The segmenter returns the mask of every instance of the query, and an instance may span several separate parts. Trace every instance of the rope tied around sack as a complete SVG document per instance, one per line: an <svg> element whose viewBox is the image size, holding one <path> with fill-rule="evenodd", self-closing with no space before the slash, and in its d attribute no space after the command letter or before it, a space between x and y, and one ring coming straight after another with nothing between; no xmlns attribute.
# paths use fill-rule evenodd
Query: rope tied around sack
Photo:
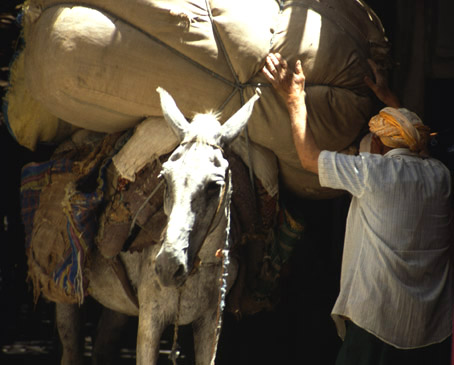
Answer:
<svg viewBox="0 0 454 365"><path fill-rule="evenodd" d="M150 34L138 26L126 20L104 8L97 7L86 3L78 3L79 6L85 6L103 13L114 18L117 18L126 24L173 53L187 62L196 67L210 76L229 86L233 89L218 109L221 112L234 96L239 92L241 106L245 104L244 95L244 89L248 87L260 87L267 86L260 83L254 83L250 82L242 83L239 79L235 71L226 49L222 41L219 31L217 30L211 8L208 0L205 0L206 8L212 26L214 37L222 52L225 58L234 80L233 82L212 70L206 67L177 50L160 39ZM244 132L247 146L250 181L251 185L254 191L253 167L250 153L248 132L246 127ZM62 1L44 8L43 11L56 6L73 6L74 4L66 1ZM281 8L284 5L279 2Z"/></svg>

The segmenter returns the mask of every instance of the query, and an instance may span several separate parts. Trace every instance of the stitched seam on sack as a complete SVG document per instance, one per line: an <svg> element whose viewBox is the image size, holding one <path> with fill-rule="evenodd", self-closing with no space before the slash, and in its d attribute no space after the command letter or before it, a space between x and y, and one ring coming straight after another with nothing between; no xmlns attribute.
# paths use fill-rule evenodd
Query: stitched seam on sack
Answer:
<svg viewBox="0 0 454 365"><path fill-rule="evenodd" d="M217 73L200 64L161 40L153 35L147 32L141 28L125 19L106 9L81 2L77 4L77 6L84 7L102 12L113 18L120 20L127 25L135 29L157 43L161 45L169 50L187 61L197 67L211 76L221 81L230 86L235 87L235 83L233 83ZM63 6L73 7L76 5L74 3L64 2L60 2L51 5L43 9L43 12L54 7Z"/></svg>

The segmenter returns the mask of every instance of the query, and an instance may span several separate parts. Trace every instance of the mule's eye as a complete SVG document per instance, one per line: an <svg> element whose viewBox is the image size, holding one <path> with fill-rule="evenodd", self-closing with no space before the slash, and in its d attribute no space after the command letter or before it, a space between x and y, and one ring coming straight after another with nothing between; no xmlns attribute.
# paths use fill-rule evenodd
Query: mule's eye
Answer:
<svg viewBox="0 0 454 365"><path fill-rule="evenodd" d="M182 154L180 153L182 152L176 151L169 157L169 161L175 161L179 160Z"/></svg>
<svg viewBox="0 0 454 365"><path fill-rule="evenodd" d="M220 190L222 185L218 182L214 181L211 182L207 184L206 189L207 195L211 197L212 196L219 193Z"/></svg>

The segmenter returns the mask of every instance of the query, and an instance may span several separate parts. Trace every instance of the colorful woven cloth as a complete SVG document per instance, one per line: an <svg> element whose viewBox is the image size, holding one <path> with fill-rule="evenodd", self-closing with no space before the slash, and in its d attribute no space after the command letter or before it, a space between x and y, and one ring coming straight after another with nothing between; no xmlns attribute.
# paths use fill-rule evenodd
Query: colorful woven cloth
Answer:
<svg viewBox="0 0 454 365"><path fill-rule="evenodd" d="M70 245L70 249L64 262L53 272L53 279L58 286L64 290L70 295L75 294L79 298L79 302L82 303L85 296L85 288L87 283L84 283L83 270L88 252L93 246L97 230L97 221L96 217L98 209L103 200L104 193L105 179L104 169L102 167L97 188L92 192L85 193L78 191L75 183L69 183L66 188L66 193L65 198L62 203L67 220L66 230Z"/></svg>
<svg viewBox="0 0 454 365"><path fill-rule="evenodd" d="M34 285L35 300L42 294L49 300L68 303L82 303L86 295L87 282L84 278L83 272L87 256L94 243L97 232L97 217L100 205L103 202L107 168L111 162L113 137L107 137L98 147L75 160L65 158L39 163L30 163L22 168L21 183L21 213L24 226L28 261L28 275Z"/></svg>
<svg viewBox="0 0 454 365"><path fill-rule="evenodd" d="M295 247L302 240L305 229L305 222L304 218L293 214L286 207L282 201L279 201L280 209L278 213L277 222L272 233L268 239L266 252L264 262L254 294L257 300L264 300L270 297L279 284L279 280L282 267L288 262L291 257Z"/></svg>
<svg viewBox="0 0 454 365"><path fill-rule="evenodd" d="M24 224L26 249L30 244L31 235L33 227L33 221L35 213L39 206L40 199L40 194L43 188L49 185L52 181L53 174L70 173L72 170L73 161L66 159L61 159L59 160L49 161L41 163L30 163L24 166L21 172L21 186L20 190L21 212L22 223Z"/></svg>

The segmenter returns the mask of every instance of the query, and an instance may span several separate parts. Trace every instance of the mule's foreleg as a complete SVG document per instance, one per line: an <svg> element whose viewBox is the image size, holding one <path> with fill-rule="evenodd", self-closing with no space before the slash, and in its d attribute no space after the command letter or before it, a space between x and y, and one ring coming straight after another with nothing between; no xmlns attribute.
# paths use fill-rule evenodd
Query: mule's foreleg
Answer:
<svg viewBox="0 0 454 365"><path fill-rule="evenodd" d="M214 365L214 362L217 348L218 336L217 326L219 321L217 310L205 313L202 317L192 323L194 337L195 357L197 365Z"/></svg>
<svg viewBox="0 0 454 365"><path fill-rule="evenodd" d="M159 312L154 309L153 311L152 305L141 305L139 313L137 344L137 365L156 365L158 360L160 341L162 333L165 328L165 324L155 316L152 315Z"/></svg>
<svg viewBox="0 0 454 365"><path fill-rule="evenodd" d="M81 311L80 307L76 304L68 304L56 303L56 320L59 336L62 346L62 354L61 365L82 365L84 362L83 355L84 337L82 333L82 327L83 327Z"/></svg>

